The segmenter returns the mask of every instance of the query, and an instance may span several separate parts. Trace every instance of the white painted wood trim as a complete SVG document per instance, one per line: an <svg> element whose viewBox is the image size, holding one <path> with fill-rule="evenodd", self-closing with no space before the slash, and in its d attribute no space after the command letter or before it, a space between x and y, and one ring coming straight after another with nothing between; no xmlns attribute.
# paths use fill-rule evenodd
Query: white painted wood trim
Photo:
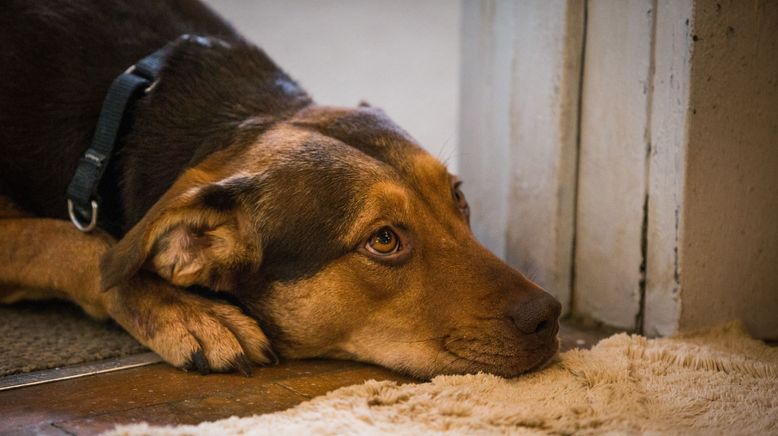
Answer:
<svg viewBox="0 0 778 436"><path fill-rule="evenodd" d="M639 330L640 326L642 289L644 277L642 239L646 195L652 65L651 60L654 8L653 0L624 2L620 0L588 1L585 57L582 90L576 235L574 306L576 314L620 328Z"/></svg>
<svg viewBox="0 0 778 436"><path fill-rule="evenodd" d="M475 233L486 246L532 278L562 301L565 310L569 309L574 207L578 89L583 28L583 2L570 0L498 1L464 1L463 14L463 59L460 146L460 166L467 194L473 210L472 223Z"/></svg>
<svg viewBox="0 0 778 436"><path fill-rule="evenodd" d="M584 1L523 1L515 4L515 29L511 86L511 138L509 152L511 165L506 256L508 263L525 272L562 302L565 313L569 310L571 301L571 278L576 182L579 89L584 28Z"/></svg>
<svg viewBox="0 0 778 436"><path fill-rule="evenodd" d="M691 46L689 33L692 25L693 0L659 0L657 7L655 48L654 52L655 64L653 80L652 116L650 129L651 143L647 232L647 268L643 332L651 336L663 336L677 331L680 313L680 282L679 249L683 199L685 150L688 139L688 130Z"/></svg>

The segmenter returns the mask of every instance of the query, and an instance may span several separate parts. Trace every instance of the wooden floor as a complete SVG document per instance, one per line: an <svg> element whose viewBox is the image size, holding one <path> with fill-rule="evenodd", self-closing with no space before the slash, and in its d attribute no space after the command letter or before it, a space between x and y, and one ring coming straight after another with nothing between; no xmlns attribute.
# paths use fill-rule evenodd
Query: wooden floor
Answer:
<svg viewBox="0 0 778 436"><path fill-rule="evenodd" d="M47 434L56 435L91 434L112 428L115 424L145 421L156 424L191 424L234 416L246 416L283 410L309 399L340 387L363 382L370 379L415 382L414 380L379 367L352 362L324 360L286 361L276 366L257 369L250 378L232 374L214 374L203 376L174 369L164 364L159 364L0 392L0 434ZM562 348L589 347L603 336L603 332L563 326L561 333Z"/></svg>

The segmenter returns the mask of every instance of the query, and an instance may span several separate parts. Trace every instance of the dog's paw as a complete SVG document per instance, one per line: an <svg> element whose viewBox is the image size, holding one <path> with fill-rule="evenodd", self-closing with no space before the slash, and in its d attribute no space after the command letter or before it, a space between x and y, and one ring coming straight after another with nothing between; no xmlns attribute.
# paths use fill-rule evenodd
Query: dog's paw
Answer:
<svg viewBox="0 0 778 436"><path fill-rule="evenodd" d="M141 273L123 285L108 291L110 301L109 310L111 316L139 341L154 351L172 365L188 370L196 370L203 374L211 372L228 372L236 370L247 376L251 374L252 363L259 364L277 363L278 359L272 350L267 338L255 320L233 305L205 298L175 287L154 276Z"/></svg>

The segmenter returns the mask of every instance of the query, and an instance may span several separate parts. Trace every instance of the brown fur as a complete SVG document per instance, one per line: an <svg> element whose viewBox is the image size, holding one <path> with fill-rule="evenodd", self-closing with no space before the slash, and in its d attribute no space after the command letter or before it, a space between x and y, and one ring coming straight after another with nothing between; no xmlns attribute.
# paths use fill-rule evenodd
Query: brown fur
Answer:
<svg viewBox="0 0 778 436"><path fill-rule="evenodd" d="M46 186L19 170L0 182L9 198L0 201L0 301L52 297L72 299L93 316L113 319L173 365L205 371L250 370L249 362L264 364L276 358L271 346L286 358L333 357L372 362L419 376L483 371L512 376L540 366L556 352L560 303L478 244L469 228L467 204L452 174L379 110L363 105L356 109L318 106L265 56L196 2L179 9L172 1L148 4L148 11L158 23L168 17L181 27L198 31L214 26L226 42L207 49L182 43L174 48L158 87L137 105L132 126L106 182L102 207L112 221L90 235L78 232L45 200L61 196L67 178L58 173ZM0 110L0 118L9 120L10 134L29 132L25 137L2 137L1 146L23 156L5 152L0 168L34 166L33 151L50 149L44 168L61 158L71 170L84 145L53 148L48 136L12 126L23 122ZM381 256L368 246L373 234L388 227L399 240L398 252ZM71 123L57 124L64 133L52 137L87 137ZM158 34L152 38L142 32L148 53L157 48ZM2 107L18 95L0 92ZM19 14L31 7L22 2L12 4ZM128 26L145 27L145 20L126 20ZM37 198L27 183L46 191ZM17 140L27 140L32 146L16 149ZM88 110L75 115L91 118Z"/></svg>

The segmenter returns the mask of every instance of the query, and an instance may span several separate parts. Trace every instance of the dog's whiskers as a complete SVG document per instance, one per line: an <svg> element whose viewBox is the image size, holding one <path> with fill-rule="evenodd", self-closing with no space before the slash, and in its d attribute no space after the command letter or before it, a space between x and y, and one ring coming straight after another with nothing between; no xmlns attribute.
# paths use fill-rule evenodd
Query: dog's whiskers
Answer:
<svg viewBox="0 0 778 436"><path fill-rule="evenodd" d="M447 167L449 162L454 155L456 151L453 147L450 146L455 133L452 133L443 143L438 150L437 154L437 158Z"/></svg>
<svg viewBox="0 0 778 436"><path fill-rule="evenodd" d="M454 359L453 359L447 363L446 363L444 367L451 370L453 370L455 369L451 366L458 361L462 360L466 360L464 358L454 354L452 354L454 357Z"/></svg>
<svg viewBox="0 0 778 436"><path fill-rule="evenodd" d="M458 341L464 340L466 338L462 337L457 337L455 338L454 338L445 342L444 341L443 347L445 348L449 345Z"/></svg>
<svg viewBox="0 0 778 436"><path fill-rule="evenodd" d="M453 340L449 340L445 341L437 352L433 361L431 365L433 369L437 368L437 363L439 356L440 358L441 353L447 353L451 354L446 348L447 345L451 343L461 339L462 338L453 338ZM451 337L450 336L450 335L447 335L440 337L442 339Z"/></svg>
<svg viewBox="0 0 778 436"><path fill-rule="evenodd" d="M408 341L401 341L391 340L387 342L396 343L419 343L443 339L447 336L445 335L441 336L424 339Z"/></svg>

